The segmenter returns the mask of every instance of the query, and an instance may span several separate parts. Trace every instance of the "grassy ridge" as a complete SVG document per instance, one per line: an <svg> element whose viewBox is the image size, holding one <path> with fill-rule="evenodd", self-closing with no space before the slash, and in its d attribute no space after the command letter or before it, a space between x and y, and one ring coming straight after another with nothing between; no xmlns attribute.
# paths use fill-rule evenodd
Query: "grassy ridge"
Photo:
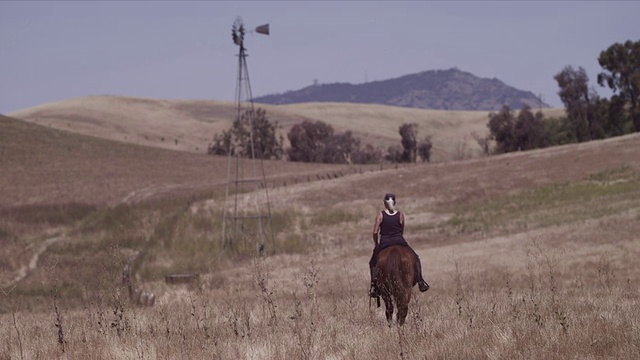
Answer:
<svg viewBox="0 0 640 360"><path fill-rule="evenodd" d="M110 140L181 151L204 153L215 135L230 127L237 110L236 104L228 102L193 100L166 100L113 96L91 96L56 102L14 112L10 116L53 128ZM487 134L488 111L447 111L398 107L369 104L331 103L310 103L277 106L260 104L254 106L264 108L270 120L278 122L282 127L279 133L285 137L285 147L289 146L287 135L292 126L305 120L322 121L331 125L339 132L350 131L365 144L370 144L381 147L385 152L390 145L400 145L399 127L404 123L418 123L419 139L431 136L433 144L432 161L439 162L481 156L481 149L473 138L474 133L482 137ZM564 109L543 109L546 116L561 116Z"/></svg>
<svg viewBox="0 0 640 360"><path fill-rule="evenodd" d="M519 231L541 227L547 227L599 218L626 212L640 207L640 174L626 166L608 170L590 176L589 180L573 183L546 185L514 195L495 198L474 204L466 204L446 225L463 232L476 231L490 232L499 229L511 231Z"/></svg>

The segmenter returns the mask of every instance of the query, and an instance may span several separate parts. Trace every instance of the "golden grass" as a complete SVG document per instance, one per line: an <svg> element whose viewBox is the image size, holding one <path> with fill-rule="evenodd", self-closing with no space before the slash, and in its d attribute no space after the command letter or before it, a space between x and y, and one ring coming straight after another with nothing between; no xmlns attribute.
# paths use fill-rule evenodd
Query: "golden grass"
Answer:
<svg viewBox="0 0 640 360"><path fill-rule="evenodd" d="M148 284L160 297L154 308L134 307L113 283L87 298L83 308L67 308L60 301L63 342L58 342L57 329L43 324L42 319L56 319L54 310L26 311L14 303L2 317L0 332L5 341L0 353L12 358L86 358L88 353L94 358L222 358L274 358L353 358L552 358L636 358L640 353L637 319L638 277L634 264L640 249L631 232L611 243L589 246L608 234L597 230L602 223L586 227L567 226L549 231L515 235L452 246L441 246L420 251L432 289L425 294L414 293L408 321L404 328L387 327L381 309L369 308L366 296L365 256L350 256L346 251L302 256L282 255L256 259L226 271L206 275L198 286L172 286L157 282ZM603 220L610 228L627 222L623 219ZM568 239L557 245L557 237Z"/></svg>
<svg viewBox="0 0 640 360"><path fill-rule="evenodd" d="M169 164L191 160L150 148L133 149L125 162L109 152L124 145L107 144L96 160L104 170L126 166L129 174L126 191L114 193L86 173L71 171L81 158L65 163L61 144L75 146L71 136L32 153L14 143L5 142L1 181L39 172L38 161L59 161L68 171L41 178L40 185L57 189L44 196L27 181L13 186L12 202L3 203L0 221L2 293L0 299L0 358L128 359L187 358L247 359L520 358L566 359L639 358L640 354L637 259L640 254L640 136L632 135L616 139L449 163L423 164L361 172L352 167L308 168L301 164L274 163L270 171L282 170L283 181L270 188L277 237L275 254L257 258L248 251L221 252L219 237L221 193L207 188L189 188L169 170L156 172L154 182L171 186L124 203L122 195L151 188L144 176L135 170L152 155ZM407 238L421 257L431 289L423 295L415 290L405 327L387 327L382 309L369 308L367 294L371 225L384 192L396 192L401 210L407 212ZM153 292L158 297L154 307L142 307L131 302L120 280L124 264L136 250L146 253L132 279L140 288ZM199 272L201 282L191 285L168 285L163 275L177 272ZM12 282L19 269L43 248L33 269L20 281ZM14 170L20 151L27 154L24 175ZM88 190L76 192L59 185L65 182L84 183ZM185 178L198 177L199 167L184 167ZM316 175L340 171L343 175L321 178ZM13 124L15 135L30 139ZM58 200L75 198L81 206ZM104 199L91 194L102 190ZM41 203L34 194L49 200Z"/></svg>
<svg viewBox="0 0 640 360"><path fill-rule="evenodd" d="M0 167L2 171L0 178L0 206L40 203L44 204L73 202L96 203L118 203L122 201L136 201L159 195L165 196L177 193L188 194L195 192L212 192L223 193L227 178L228 157L165 150L160 148L115 142L32 124L7 117L0 116ZM377 169L377 166L357 166L293 163L285 161L265 161L264 166L270 186L313 181L323 178L343 176L349 173ZM240 167L250 176L252 167L249 161L241 160Z"/></svg>
<svg viewBox="0 0 640 360"><path fill-rule="evenodd" d="M206 151L214 136L229 128L236 114L236 104L228 102L197 100L166 100L113 96L90 96L46 104L14 112L10 116L54 128L106 139L168 149L201 153ZM417 123L419 127L419 137L431 136L433 142L432 161L437 162L482 156L481 149L471 135L487 136L488 111L448 111L406 108L371 104L327 103L308 103L306 104L280 105L254 104L267 110L268 117L282 126L279 132L285 137L285 148L289 145L286 136L292 126L305 120L322 121L331 125L339 132L350 130L365 143L381 147L385 152L390 145L400 145L399 127L405 123ZM546 116L560 116L564 109L543 109Z"/></svg>

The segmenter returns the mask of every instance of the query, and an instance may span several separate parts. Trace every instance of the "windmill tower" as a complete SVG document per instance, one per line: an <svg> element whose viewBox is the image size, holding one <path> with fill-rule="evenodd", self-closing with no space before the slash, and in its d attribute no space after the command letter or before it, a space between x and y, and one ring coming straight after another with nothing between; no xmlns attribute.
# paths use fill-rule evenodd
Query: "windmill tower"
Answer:
<svg viewBox="0 0 640 360"><path fill-rule="evenodd" d="M256 145L254 141L254 118L256 114L254 107L246 58L247 54L244 44L245 28L242 20L239 16L232 26L232 38L235 44L239 46L237 77L235 97L237 109L235 121L242 122L249 128L249 141L238 142L233 135L228 147L228 161L222 229L222 244L224 248L251 245L255 245L258 252L262 253L265 249L266 241L274 242L269 196L262 156L256 153ZM265 35L269 35L269 24L256 27L255 32Z"/></svg>

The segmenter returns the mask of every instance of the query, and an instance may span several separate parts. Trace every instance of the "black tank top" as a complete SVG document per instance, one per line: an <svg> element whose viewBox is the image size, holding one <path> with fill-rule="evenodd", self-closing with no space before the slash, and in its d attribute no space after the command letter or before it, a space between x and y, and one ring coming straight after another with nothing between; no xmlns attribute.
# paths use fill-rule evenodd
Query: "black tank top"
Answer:
<svg viewBox="0 0 640 360"><path fill-rule="evenodd" d="M386 214L386 211L382 211L382 221L380 225L380 233L381 237L389 238L394 237L399 235L403 235L403 225L400 220L400 212L398 211L393 215Z"/></svg>

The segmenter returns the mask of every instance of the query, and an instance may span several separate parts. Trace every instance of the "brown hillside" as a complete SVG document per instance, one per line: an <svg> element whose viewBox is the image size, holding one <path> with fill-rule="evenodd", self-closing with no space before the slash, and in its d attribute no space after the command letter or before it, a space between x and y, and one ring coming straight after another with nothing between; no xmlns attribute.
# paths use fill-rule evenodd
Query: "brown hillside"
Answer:
<svg viewBox="0 0 640 360"><path fill-rule="evenodd" d="M117 142L60 130L0 115L0 206L40 203L58 203L75 202L96 204L117 202L153 194L180 191L198 192L220 189L226 182L228 158ZM291 163L280 160L265 163L265 171L271 182L283 179L296 177L300 179L316 174L323 176L343 168L339 166Z"/></svg>
<svg viewBox="0 0 640 360"><path fill-rule="evenodd" d="M399 169L368 173L363 175L346 177L322 184L301 184L299 191L291 192L286 201L312 207L327 206L328 202L340 199L346 205L375 209L379 206L381 194L392 191L402 198L403 208L416 217L420 217L423 211L426 217L433 212L442 211L438 206L445 206L447 210L454 209L457 205L491 199L497 197L506 196L543 186L588 181L592 175L627 167L634 171L640 171L640 133L622 137L518 153L513 153L470 160L437 164L420 164ZM331 194L332 200L326 198L326 193ZM313 191L320 186L323 191Z"/></svg>
<svg viewBox="0 0 640 360"><path fill-rule="evenodd" d="M236 111L235 104L225 102L189 100L161 100L112 96L91 96L46 104L12 113L12 117L59 129L117 141L204 154L214 135L230 127ZM338 131L350 130L365 143L381 147L385 152L389 145L400 145L398 130L403 123L418 123L420 138L431 136L434 146L431 160L438 162L480 156L480 150L472 136L473 132L484 137L487 133L488 111L451 111L416 109L370 104L326 103L287 105L255 105L265 108L270 119L282 125L281 133L284 137L292 126L305 120L320 120L332 125ZM546 116L556 116L562 113L562 109L544 109Z"/></svg>

